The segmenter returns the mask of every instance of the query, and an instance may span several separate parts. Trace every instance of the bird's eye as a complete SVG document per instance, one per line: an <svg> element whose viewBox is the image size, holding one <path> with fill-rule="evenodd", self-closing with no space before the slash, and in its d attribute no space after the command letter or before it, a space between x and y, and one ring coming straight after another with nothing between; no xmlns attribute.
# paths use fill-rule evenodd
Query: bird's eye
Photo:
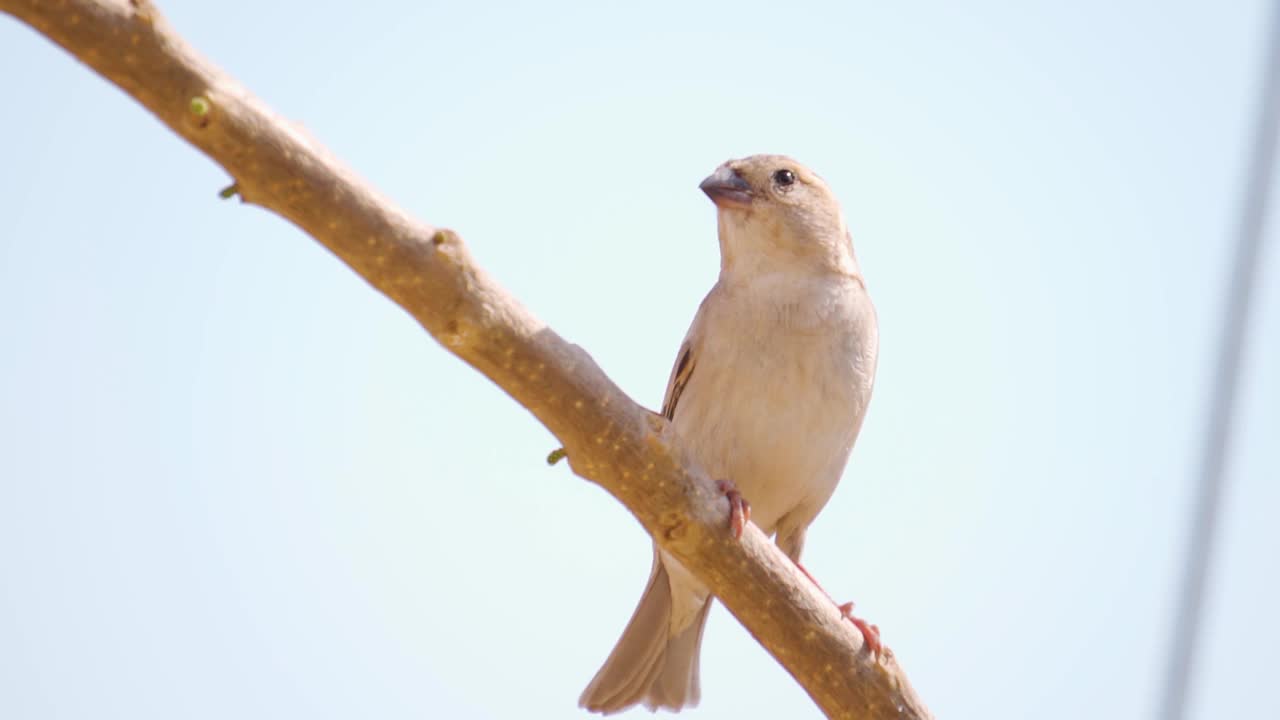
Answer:
<svg viewBox="0 0 1280 720"><path fill-rule="evenodd" d="M796 179L795 175L791 170L782 169L775 172L772 177L774 182L779 186L785 188L794 184Z"/></svg>

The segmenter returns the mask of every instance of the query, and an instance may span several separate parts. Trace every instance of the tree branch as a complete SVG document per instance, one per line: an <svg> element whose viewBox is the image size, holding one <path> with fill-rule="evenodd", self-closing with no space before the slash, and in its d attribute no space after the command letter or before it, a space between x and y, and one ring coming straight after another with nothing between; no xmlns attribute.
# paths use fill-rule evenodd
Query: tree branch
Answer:
<svg viewBox="0 0 1280 720"><path fill-rule="evenodd" d="M863 720L931 717L890 653L877 660L863 649L861 635L754 525L739 542L728 532L726 501L707 478L692 469L664 421L630 400L579 347L563 340L506 293L476 265L458 235L414 221L353 174L302 131L273 112L193 50L167 26L150 2L143 0L0 0L0 8L34 28L129 94L180 136L225 168L236 182L226 191L284 217L324 245L373 286L410 313L439 343L487 376L531 412L564 444L573 472L599 484L624 504L660 544L702 580L764 647L796 678L829 717Z"/></svg>

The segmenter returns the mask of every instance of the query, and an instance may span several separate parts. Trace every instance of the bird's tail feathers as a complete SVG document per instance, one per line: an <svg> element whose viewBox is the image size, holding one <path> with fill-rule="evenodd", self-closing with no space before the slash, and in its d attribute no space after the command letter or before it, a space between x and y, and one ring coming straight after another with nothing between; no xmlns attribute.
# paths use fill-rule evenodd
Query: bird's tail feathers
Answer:
<svg viewBox="0 0 1280 720"><path fill-rule="evenodd" d="M702 635L711 601L708 597L692 623L675 637L671 637L670 630L673 601L669 576L662 562L655 558L654 570L647 587L617 645L580 697L579 705L589 711L611 714L641 703L651 710L661 708L676 710L698 704L700 696L698 659Z"/></svg>

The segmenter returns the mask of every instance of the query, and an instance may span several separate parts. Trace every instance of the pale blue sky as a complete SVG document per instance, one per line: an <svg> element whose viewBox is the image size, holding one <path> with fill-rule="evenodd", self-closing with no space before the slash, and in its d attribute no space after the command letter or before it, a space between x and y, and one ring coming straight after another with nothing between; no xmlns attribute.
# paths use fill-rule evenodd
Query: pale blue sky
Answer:
<svg viewBox="0 0 1280 720"><path fill-rule="evenodd" d="M419 217L460 230L483 264L538 315L589 352L635 399L656 407L686 323L717 272L713 209L695 186L723 159L758 152L791 153L826 176L843 200L882 324L877 392L843 484L810 533L806 562L827 587L880 625L925 700L941 718L1150 718L1162 675L1224 279L1256 100L1266 13L1264 2L1088 2L600 3L172 2L159 4L190 42ZM627 512L598 488L542 461L555 440L527 414L301 233L264 211L216 199L227 176L122 95L23 26L0 18L0 645L0 718L565 718L630 615L649 570L649 540ZM1279 717L1273 674L1280 663L1275 508L1280 504L1280 251L1268 252L1241 393L1243 405L1192 717ZM702 718L817 717L811 701L720 607L704 637Z"/></svg>

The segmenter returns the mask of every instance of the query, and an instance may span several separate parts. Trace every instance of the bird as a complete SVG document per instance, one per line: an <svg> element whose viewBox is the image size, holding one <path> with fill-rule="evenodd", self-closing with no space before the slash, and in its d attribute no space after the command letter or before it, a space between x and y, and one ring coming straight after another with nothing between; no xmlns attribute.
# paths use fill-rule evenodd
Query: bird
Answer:
<svg viewBox="0 0 1280 720"><path fill-rule="evenodd" d="M827 503L842 476L871 398L878 357L878 323L839 202L824 180L797 161L783 155L756 155L724 162L698 186L716 206L720 261L719 278L701 303L681 345L668 382L661 411L681 443L730 499L730 525L739 538L748 516L812 580L799 562L808 528ZM653 562L645 591L613 651L580 696L579 705L590 712L612 714L636 706L677 711L700 701L699 652L712 597L708 589L655 543ZM879 652L879 629L851 615L852 603L840 608L860 629L870 650Z"/></svg>

